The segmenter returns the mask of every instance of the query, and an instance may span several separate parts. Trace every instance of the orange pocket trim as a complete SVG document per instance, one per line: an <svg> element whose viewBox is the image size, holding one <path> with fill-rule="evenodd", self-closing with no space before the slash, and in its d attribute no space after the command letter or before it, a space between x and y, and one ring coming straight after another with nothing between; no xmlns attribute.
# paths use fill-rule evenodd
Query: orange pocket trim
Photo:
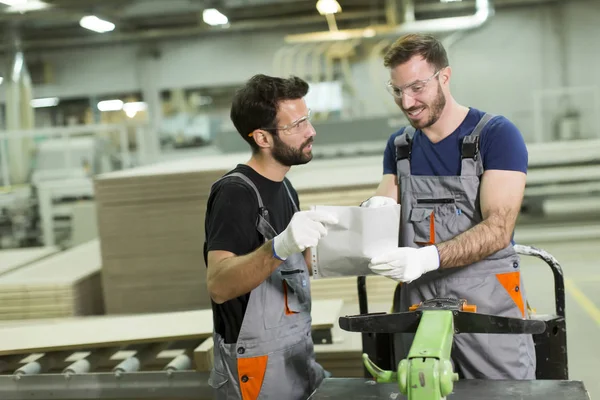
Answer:
<svg viewBox="0 0 600 400"><path fill-rule="evenodd" d="M238 376L242 398L244 400L256 400L259 396L263 382L267 364L268 358L267 354L262 356L247 358L238 358Z"/></svg>
<svg viewBox="0 0 600 400"><path fill-rule="evenodd" d="M288 304L287 284L285 282L282 282L283 286L284 296L284 305L285 315L291 315L295 314L295 312L290 310Z"/></svg>
<svg viewBox="0 0 600 400"><path fill-rule="evenodd" d="M431 245L435 244L435 236L436 238L435 231L435 222L434 213L432 210L430 217L430 239L428 244Z"/></svg>
<svg viewBox="0 0 600 400"><path fill-rule="evenodd" d="M414 242L421 245L431 245L435 244L435 236L436 238L435 231L435 224L434 211L432 211L430 215L429 234L429 240L426 242Z"/></svg>
<svg viewBox="0 0 600 400"><path fill-rule="evenodd" d="M523 298L520 291L520 272L516 271L516 272L505 273L501 274L496 274L497 279L507 292L517 306L521 312L522 316L525 317L525 310Z"/></svg>

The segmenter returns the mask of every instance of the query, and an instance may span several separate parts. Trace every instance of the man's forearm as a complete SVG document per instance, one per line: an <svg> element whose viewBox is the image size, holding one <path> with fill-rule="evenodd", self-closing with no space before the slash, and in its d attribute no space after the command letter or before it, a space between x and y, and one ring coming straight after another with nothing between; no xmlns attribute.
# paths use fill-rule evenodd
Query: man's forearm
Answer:
<svg viewBox="0 0 600 400"><path fill-rule="evenodd" d="M271 275L271 273L283 262L273 257L272 246L272 241L269 241L251 253L241 256L235 256L223 260L214 268L214 272L209 278L208 284L213 300L219 304L250 292L258 286Z"/></svg>
<svg viewBox="0 0 600 400"><path fill-rule="evenodd" d="M510 230L507 228L508 224L507 218L503 218L499 216L492 216L468 230L448 241L436 244L440 257L440 268L448 268L459 267L469 265L482 259L498 251L507 246L510 242Z"/></svg>

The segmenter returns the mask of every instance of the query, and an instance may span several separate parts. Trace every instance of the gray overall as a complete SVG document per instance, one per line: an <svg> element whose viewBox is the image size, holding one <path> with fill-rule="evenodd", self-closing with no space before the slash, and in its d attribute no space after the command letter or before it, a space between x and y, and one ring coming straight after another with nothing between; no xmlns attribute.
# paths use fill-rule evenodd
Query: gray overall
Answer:
<svg viewBox="0 0 600 400"><path fill-rule="evenodd" d="M410 125L395 141L401 214L400 245L404 247L418 247L447 241L481 222L482 217L479 205L479 188L483 167L479 152L479 134L493 116L486 114L480 121L472 133L464 138L461 149L462 155L460 176L411 176L410 159L412 137L415 131ZM476 306L479 313L526 319L526 294L520 273L520 258L511 245L480 261L465 267L439 269L428 273L409 284L402 283L400 289L398 311L407 311L410 305L435 297L466 299L468 303ZM454 336L452 359L456 369L463 378L494 379L535 379L535 353L532 335L496 334L459 334ZM411 335L397 335L402 338L396 349L398 359L406 357L411 341Z"/></svg>
<svg viewBox="0 0 600 400"><path fill-rule="evenodd" d="M227 344L220 335L214 332L214 365L210 375L209 383L214 388L215 400L254 400L258 399L287 400L306 400L324 379L324 369L316 362L311 332L311 301L309 272L302 253L297 253L286 259L267 279L251 292L237 343ZM239 178L255 191L259 206L257 221L257 230L264 238L265 242L278 235L268 221L268 214L263 204L261 196L252 181L242 174L233 173L220 179ZM286 184L286 189L296 212L297 208Z"/></svg>

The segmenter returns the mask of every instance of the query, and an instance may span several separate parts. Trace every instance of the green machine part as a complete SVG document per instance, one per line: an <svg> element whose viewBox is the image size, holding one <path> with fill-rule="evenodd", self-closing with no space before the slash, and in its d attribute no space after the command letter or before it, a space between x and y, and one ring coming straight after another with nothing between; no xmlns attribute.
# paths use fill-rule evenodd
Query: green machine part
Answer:
<svg viewBox="0 0 600 400"><path fill-rule="evenodd" d="M452 393L454 382L458 380L458 374L454 373L450 359L454 331L453 320L453 310L424 310L412 345L407 358L402 360L398 366L397 372L383 370L378 367L369 359L367 354L363 354L363 359L365 366L378 383L386 383L397 382L401 393L411 400L440 400Z"/></svg>

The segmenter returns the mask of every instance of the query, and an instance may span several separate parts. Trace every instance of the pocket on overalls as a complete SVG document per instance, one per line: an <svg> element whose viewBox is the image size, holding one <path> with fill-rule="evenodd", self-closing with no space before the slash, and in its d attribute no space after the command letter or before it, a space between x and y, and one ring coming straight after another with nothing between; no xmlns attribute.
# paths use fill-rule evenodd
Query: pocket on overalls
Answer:
<svg viewBox="0 0 600 400"><path fill-rule="evenodd" d="M420 245L430 245L451 239L462 232L460 229L459 218L463 218L452 199L431 199L426 200L417 200L418 205L411 210L410 221L413 227L415 235L414 242Z"/></svg>
<svg viewBox="0 0 600 400"><path fill-rule="evenodd" d="M308 288L308 278L302 269L296 269L294 270L282 270L281 274L283 285L285 309L285 314L289 315L308 310L309 303Z"/></svg>
<svg viewBox="0 0 600 400"><path fill-rule="evenodd" d="M410 220L415 234L414 243L422 245L435 244L435 223L434 208L413 208L411 211Z"/></svg>

